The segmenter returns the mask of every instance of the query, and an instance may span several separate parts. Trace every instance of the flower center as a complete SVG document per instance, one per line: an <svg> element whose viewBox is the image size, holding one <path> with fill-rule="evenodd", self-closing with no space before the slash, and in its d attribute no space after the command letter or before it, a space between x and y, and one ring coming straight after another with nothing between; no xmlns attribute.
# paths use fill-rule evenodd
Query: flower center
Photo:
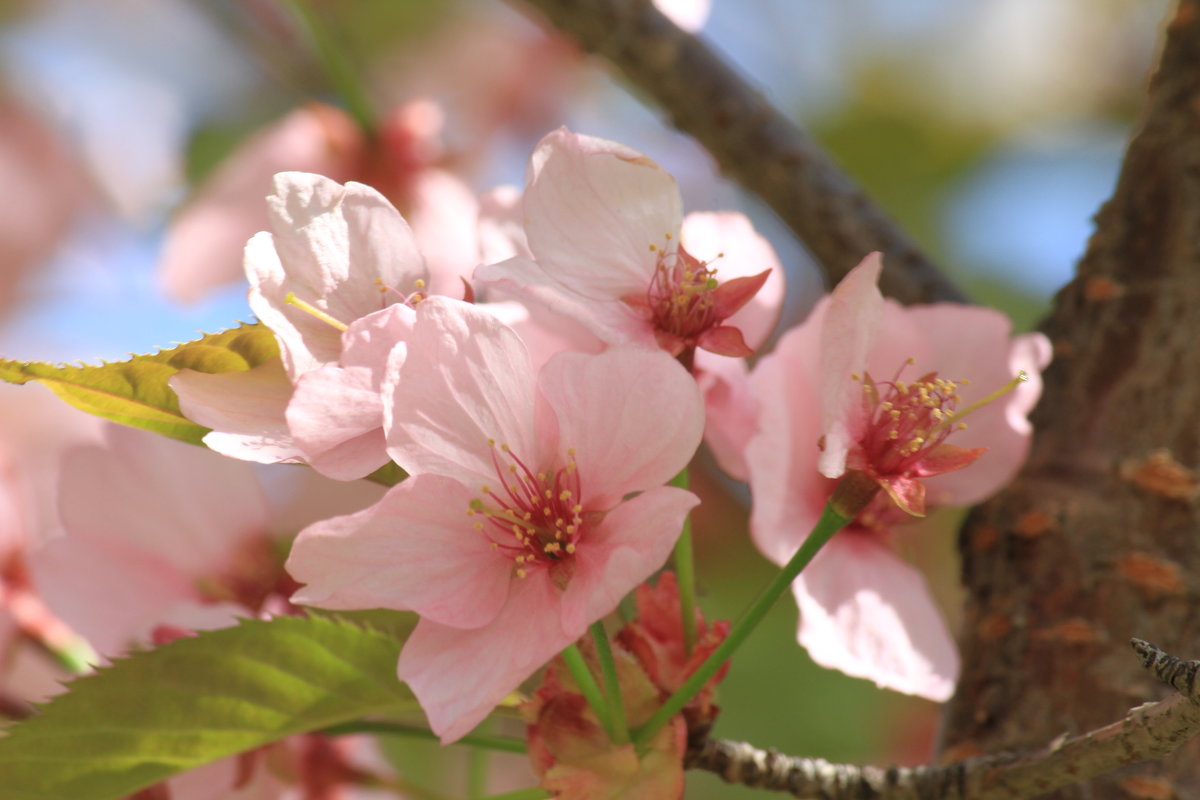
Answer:
<svg viewBox="0 0 1200 800"><path fill-rule="evenodd" d="M875 382L869 374L851 377L863 383L862 403L867 420L866 430L859 444L866 463L879 475L910 473L933 450L942 444L953 432L968 427L961 419L971 412L1003 396L1028 378L1024 371L996 391L959 411L960 388L970 385L969 379L950 380L939 377L937 372L930 372L910 383L899 379L905 368L914 364L916 360L908 358L891 381Z"/></svg>
<svg viewBox="0 0 1200 800"><path fill-rule="evenodd" d="M483 496L470 500L468 516L483 516L483 520L474 522L475 529L484 532L492 542L492 548L514 559L516 577L523 578L532 570L563 565L575 551L584 526L580 479L572 448L566 449L566 465L552 471L533 471L505 444L498 445L489 439L493 463L499 480L499 488L486 485L479 490Z"/></svg>
<svg viewBox="0 0 1200 800"><path fill-rule="evenodd" d="M868 422L864 436L859 442L869 463L879 472L885 474L900 473L920 460L921 456L943 442L953 432L966 424L950 422L960 400L958 389L970 382L942 379L933 371L910 383L899 380L904 367L916 363L910 357L891 381L875 382L868 373L861 378L863 385L862 403Z"/></svg>
<svg viewBox="0 0 1200 800"><path fill-rule="evenodd" d="M715 312L716 301L713 293L718 286L715 269L692 256L680 246L672 250L651 244L650 249L658 254L655 272L647 294L647 300L656 328L693 344L695 338L718 322Z"/></svg>

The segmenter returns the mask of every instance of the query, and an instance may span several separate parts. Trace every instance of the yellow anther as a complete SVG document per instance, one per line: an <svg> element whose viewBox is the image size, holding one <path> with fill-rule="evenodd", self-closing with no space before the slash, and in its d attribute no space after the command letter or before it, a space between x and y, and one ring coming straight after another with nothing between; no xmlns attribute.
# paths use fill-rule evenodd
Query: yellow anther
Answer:
<svg viewBox="0 0 1200 800"><path fill-rule="evenodd" d="M582 512L582 504L577 504L571 509L574 514L578 514Z"/></svg>
<svg viewBox="0 0 1200 800"><path fill-rule="evenodd" d="M516 570L517 577L520 579L524 579L526 576L526 571L522 568Z"/></svg>
<svg viewBox="0 0 1200 800"><path fill-rule="evenodd" d="M483 523L479 522L477 522L473 524L473 528L476 530L482 530L483 528Z"/></svg>
<svg viewBox="0 0 1200 800"><path fill-rule="evenodd" d="M426 288L426 282L422 279L419 278L414 281L414 285L416 289L420 290Z"/></svg>
<svg viewBox="0 0 1200 800"><path fill-rule="evenodd" d="M576 550L576 546L572 543L568 543L565 548L566 552L569 554L574 554Z"/></svg>
<svg viewBox="0 0 1200 800"><path fill-rule="evenodd" d="M571 492L568 490L564 490L560 492L558 497L560 501L568 500L571 496Z"/></svg>
<svg viewBox="0 0 1200 800"><path fill-rule="evenodd" d="M509 446L506 443L502 443L500 446L502 451L508 453L510 450Z"/></svg>

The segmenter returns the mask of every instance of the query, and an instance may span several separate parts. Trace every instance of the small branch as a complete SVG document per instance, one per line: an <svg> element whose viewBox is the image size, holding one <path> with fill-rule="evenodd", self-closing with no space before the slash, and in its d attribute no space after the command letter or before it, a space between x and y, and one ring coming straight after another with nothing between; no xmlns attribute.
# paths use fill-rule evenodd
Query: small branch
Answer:
<svg viewBox="0 0 1200 800"><path fill-rule="evenodd" d="M1200 732L1200 660L1182 661L1136 638L1131 643L1144 665L1153 675L1179 692L1164 700L1132 708L1122 720L1078 736L1061 736L1037 751L1021 756L1005 754L978 757L943 766L893 767L888 768L834 764L823 760L787 756L739 742L710 740L689 756L688 767L714 772L728 782L764 789L789 792L796 797L820 800L1023 800L1096 777L1132 763L1161 759Z"/></svg>
<svg viewBox="0 0 1200 800"><path fill-rule="evenodd" d="M964 300L964 295L860 188L840 170L818 144L724 62L699 39L679 29L647 0L526 0L559 29L576 38L584 48L608 58L667 112L674 126L694 137L712 154L724 172L761 197L801 238L833 284L872 250L884 251L887 266L881 278L882 291L904 303Z"/></svg>

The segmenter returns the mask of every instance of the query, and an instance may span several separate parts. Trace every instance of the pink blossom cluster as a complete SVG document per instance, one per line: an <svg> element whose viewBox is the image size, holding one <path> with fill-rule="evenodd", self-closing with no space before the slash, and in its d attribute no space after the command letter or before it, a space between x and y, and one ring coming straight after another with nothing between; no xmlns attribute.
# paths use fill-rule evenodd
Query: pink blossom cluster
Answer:
<svg viewBox="0 0 1200 800"><path fill-rule="evenodd" d="M798 640L818 663L905 692L941 700L951 696L957 675L956 649L919 573L892 549L905 524L937 507L977 503L1011 479L1025 455L1048 344L1040 334L1014 336L996 311L948 305L903 308L879 295L880 255L871 254L751 368L776 325L784 292L783 270L772 249L741 213L684 213L676 180L646 156L621 144L560 129L544 137L530 158L525 189L489 192L447 227L404 217L377 188L300 171L275 175L264 224L243 251L250 307L276 337L281 356L248 371L213 374L182 370L170 382L187 417L210 428L208 448L242 462L305 464L340 488L394 463L408 476L389 490L308 515L285 560L280 546L299 525L277 529L250 467L111 430L106 445L123 466L109 469L96 448L75 455L63 473L63 536L27 554L5 544L0 581L32 570L50 616L87 636L103 656L227 623L237 614L290 615L305 605L334 610L388 608L420 615L397 666L443 743L460 739L635 590L640 614L619 638L632 693L647 717L725 637L723 624L704 629L691 652L666 618L680 613L671 578L652 591L642 585L663 567L699 497L668 483L690 464L704 438L724 470L751 486L753 542L781 566L795 553L841 480L867 486L864 503L792 587L800 612ZM681 792L682 730L710 725L716 713L711 684L688 705L655 752L678 762L642 782L637 761L612 752L612 775L581 778L561 764L591 759L600 728L555 666L531 708L539 772L619 797L618 785ZM349 769L349 754L326 755L338 770ZM588 730L579 742L561 733L575 724ZM307 739L290 742L288 751L325 746ZM442 245L466 230L453 258Z"/></svg>

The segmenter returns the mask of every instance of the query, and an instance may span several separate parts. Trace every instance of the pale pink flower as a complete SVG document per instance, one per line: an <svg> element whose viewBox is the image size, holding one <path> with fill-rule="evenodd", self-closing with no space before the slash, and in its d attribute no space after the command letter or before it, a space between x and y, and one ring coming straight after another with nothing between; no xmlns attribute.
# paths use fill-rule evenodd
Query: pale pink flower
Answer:
<svg viewBox="0 0 1200 800"><path fill-rule="evenodd" d="M622 596L660 567L678 536L684 515L699 501L691 493L663 485L689 461L702 436L703 412L695 384L678 364L661 352L639 349L613 349L599 355L561 353L536 372L518 335L479 307L435 296L422 301L387 408L389 453L412 477L390 490L381 502L363 512L315 524L300 533L287 568L305 586L293 600L329 608L385 607L417 611L423 617L400 657L399 677L411 686L443 741L450 742L469 732L506 695L616 605Z"/></svg>
<svg viewBox="0 0 1200 800"><path fill-rule="evenodd" d="M983 500L1010 480L1026 456L1031 429L1026 417L1040 394L1040 370L1049 362L1049 343L1040 333L1011 337L1009 320L993 310L946 304L905 308L881 297L876 286L881 261L875 253L853 270L801 325L785 334L774 352L761 360L750 378L760 406L757 432L743 453L754 498L751 527L754 540L763 553L780 565L788 560L811 529L844 469L864 470L879 482L905 485L902 492L881 492L847 529L833 538L792 586L801 611L799 640L817 663L901 691L944 701L953 691L959 665L954 645L918 572L895 555L889 546L894 527L908 519L916 496L931 505L965 505ZM957 407L963 409L1007 384L1023 369L1030 380L971 413L964 430L952 425L953 458L939 460L937 447L950 447L932 430ZM965 468L934 474L965 452L978 459ZM881 445L887 441L909 450L894 461ZM928 398L909 404L906 389L927 390ZM921 429L933 455L912 444ZM893 440L882 427L891 425L900 432ZM910 486L918 481L926 485L919 493Z"/></svg>
<svg viewBox="0 0 1200 800"><path fill-rule="evenodd" d="M340 182L354 180L373 186L403 211L434 274L434 291L458 292L458 275L466 275L475 265L474 222L476 203L472 192L460 178L436 165L441 158L442 112L432 101L418 99L396 107L384 117L378 137L369 141L345 111L315 102L295 110L250 137L219 166L176 217L167 231L159 278L170 297L192 303L214 289L244 279L242 254L247 238L273 224L261 199L272 190L272 176L287 171L315 172Z"/></svg>
<svg viewBox="0 0 1200 800"><path fill-rule="evenodd" d="M251 465L226 459L202 449L122 426L107 425L104 444L78 448L65 456L60 479L60 513L66 534L48 543L34 556L32 571L48 603L105 655L121 654L134 642L149 640L153 627L164 623L193 629L231 624L237 610L257 612L284 577L267 525L268 506ZM206 605L217 608L213 614L198 609Z"/></svg>
<svg viewBox="0 0 1200 800"><path fill-rule="evenodd" d="M209 447L231 457L262 462L306 461L338 478L361 477L386 462L381 436L382 406L378 391L393 343L407 331L409 308L392 308L412 301L426 290L427 269L407 223L384 197L369 186L353 183L343 185L322 176L300 173L282 173L275 178L275 192L268 200L272 231L256 234L246 246L246 271L251 283L249 302L259 319L272 329L281 348L282 366L270 361L250 371L209 375L184 369L170 380L186 416L215 430L204 439ZM322 405L335 411L324 429L305 424ZM341 387L345 395L340 402L327 402L321 395ZM307 377L318 396L308 397ZM297 404L289 421L287 409L295 398ZM303 427L294 432L288 421Z"/></svg>
<svg viewBox="0 0 1200 800"><path fill-rule="evenodd" d="M783 290L783 275L773 251L742 215L731 212L682 216L680 195L674 178L645 156L621 144L569 132L564 127L546 136L533 152L522 205L529 258L519 254L503 262L479 267L474 276L580 322L607 343L655 346L689 359L697 347L724 355L745 356L764 340L776 321Z"/></svg>
<svg viewBox="0 0 1200 800"><path fill-rule="evenodd" d="M197 631L234 625L238 617L296 612L285 599L296 587L283 570L280 537L291 533L285 525L313 519L312 508L293 514L296 503L279 486L273 499L260 487L254 466L134 429L109 424L103 445L84 446L69 453L62 468L60 498L65 533L31 555L31 573L50 606L108 658L116 657L134 648L161 644ZM325 786L343 779L352 744L308 736L295 737L179 775L169 781L169 797L185 800L228 798L260 799L293 797L298 785ZM303 501L320 496L325 514L346 509L340 498L305 486ZM164 796L165 784L143 792L146 798ZM356 487L332 483L338 494ZM288 475L303 479L313 473L296 470Z"/></svg>

